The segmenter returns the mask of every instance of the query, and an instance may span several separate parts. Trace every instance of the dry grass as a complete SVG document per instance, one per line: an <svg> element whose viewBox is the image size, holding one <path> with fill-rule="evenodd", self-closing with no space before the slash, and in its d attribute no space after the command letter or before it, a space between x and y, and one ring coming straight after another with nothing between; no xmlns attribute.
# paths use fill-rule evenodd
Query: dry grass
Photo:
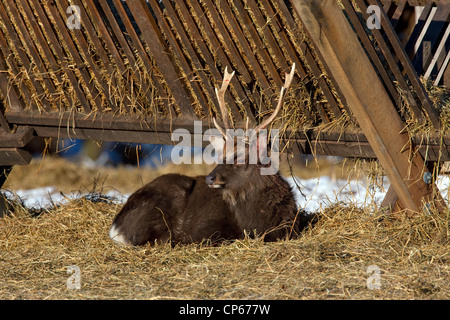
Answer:
<svg viewBox="0 0 450 320"><path fill-rule="evenodd" d="M0 220L0 299L250 299L448 299L450 295L450 250L449 215L432 215L418 214L411 218L395 219L342 204L337 204L323 211L321 221L297 240L266 243L251 238L214 247L198 244L172 248L168 245L132 248L116 245L107 236L108 229L121 204L95 203L84 200L75 200L36 218L30 217L25 210L17 207L13 215ZM81 272L81 290L67 288L67 267L77 265ZM380 267L381 289L369 290L366 283L370 275L366 270L371 264ZM139 184L128 174L127 182Z"/></svg>
<svg viewBox="0 0 450 320"><path fill-rule="evenodd" d="M325 211L321 222L301 238L296 240L265 244L257 240L246 239L216 247L197 245L180 246L173 249L169 246L130 248L116 245L107 237L107 230L120 205L94 204L80 199L37 218L32 218L22 211L0 221L0 259L1 269L0 299L156 299L165 298L188 299L414 299L445 299L450 297L450 279L448 231L448 219L419 215L412 219L403 221L380 222L378 217L359 210L341 205ZM67 289L67 267L77 265L81 271L81 290ZM366 285L369 265L377 265L381 271L381 289L369 290Z"/></svg>

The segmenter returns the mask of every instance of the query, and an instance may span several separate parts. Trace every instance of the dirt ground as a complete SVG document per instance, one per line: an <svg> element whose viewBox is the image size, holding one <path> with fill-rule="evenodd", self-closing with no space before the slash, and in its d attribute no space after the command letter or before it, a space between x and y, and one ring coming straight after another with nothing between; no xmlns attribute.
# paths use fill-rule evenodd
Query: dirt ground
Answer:
<svg viewBox="0 0 450 320"><path fill-rule="evenodd" d="M147 246L136 248L117 245L109 239L107 233L111 223L122 204L97 202L81 199L72 201L34 218L23 208L16 207L13 214L0 220L0 299L450 299L450 247L449 212L428 214L418 213L411 218L387 216L380 212L369 212L340 202L320 211L321 218L318 224L295 240L264 243L257 239L246 239L212 247L202 244L172 247L168 245ZM173 168L154 171L136 168L118 168L102 169L88 168L58 159L46 159L42 162L36 160L28 167L14 168L4 188L14 190L52 185L64 192L76 191L88 192L95 188L102 192L113 189L122 192L132 192L144 183ZM195 175L192 167L176 169ZM209 168L200 168L197 173L205 173Z"/></svg>

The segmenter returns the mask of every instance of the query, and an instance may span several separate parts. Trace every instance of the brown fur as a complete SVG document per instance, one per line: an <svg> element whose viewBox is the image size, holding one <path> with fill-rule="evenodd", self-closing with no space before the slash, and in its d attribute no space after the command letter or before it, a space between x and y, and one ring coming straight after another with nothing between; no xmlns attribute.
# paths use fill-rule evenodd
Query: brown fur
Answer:
<svg viewBox="0 0 450 320"><path fill-rule="evenodd" d="M245 233L252 235L263 235L265 241L271 241L298 234L307 224L309 220L302 210L298 216L295 200L289 185L279 174L268 176L259 175L259 165L218 165L208 177L202 176L193 178L176 174L170 174L159 177L132 194L114 220L113 225L126 240L126 244L141 245L150 242L192 243L208 240L214 243L222 241L243 238ZM223 183L222 189L210 188L206 182L213 183L219 180Z"/></svg>

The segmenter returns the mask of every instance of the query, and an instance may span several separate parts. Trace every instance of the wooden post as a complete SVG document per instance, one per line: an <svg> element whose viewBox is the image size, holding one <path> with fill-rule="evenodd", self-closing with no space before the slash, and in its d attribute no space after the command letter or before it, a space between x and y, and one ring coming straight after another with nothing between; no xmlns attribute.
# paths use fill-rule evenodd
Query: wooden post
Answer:
<svg viewBox="0 0 450 320"><path fill-rule="evenodd" d="M294 0L293 4L303 23L304 28L308 33L316 48L324 58L323 63L327 65L349 106L382 166L386 170L393 189L398 197L398 203L400 207L409 211L416 212L423 208L424 202L429 203L442 198L434 183L426 184L423 177L428 170L422 157L415 149L406 130L403 122L354 32L335 0Z"/></svg>

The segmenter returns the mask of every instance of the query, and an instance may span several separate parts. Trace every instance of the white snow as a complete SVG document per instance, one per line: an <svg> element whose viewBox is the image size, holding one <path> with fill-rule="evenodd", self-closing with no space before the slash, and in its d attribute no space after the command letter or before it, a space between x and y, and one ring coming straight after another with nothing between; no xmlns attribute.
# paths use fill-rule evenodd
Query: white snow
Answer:
<svg viewBox="0 0 450 320"><path fill-rule="evenodd" d="M327 176L324 176L312 179L301 179L290 177L286 179L293 188L298 205L310 212L315 212L334 203L341 202L352 204L362 207L370 207L374 208L380 205L390 184L386 177L379 179L378 184L370 183L366 181L358 180L334 180ZM24 203L27 208L46 208L56 204L63 204L71 200L79 198L85 195L79 193L63 194L54 187L46 187L29 190L19 190L14 192ZM450 181L449 176L440 176L436 183L444 198L447 198ZM109 191L105 195L114 199L120 203L124 203L128 199L129 194L122 195L117 191Z"/></svg>

